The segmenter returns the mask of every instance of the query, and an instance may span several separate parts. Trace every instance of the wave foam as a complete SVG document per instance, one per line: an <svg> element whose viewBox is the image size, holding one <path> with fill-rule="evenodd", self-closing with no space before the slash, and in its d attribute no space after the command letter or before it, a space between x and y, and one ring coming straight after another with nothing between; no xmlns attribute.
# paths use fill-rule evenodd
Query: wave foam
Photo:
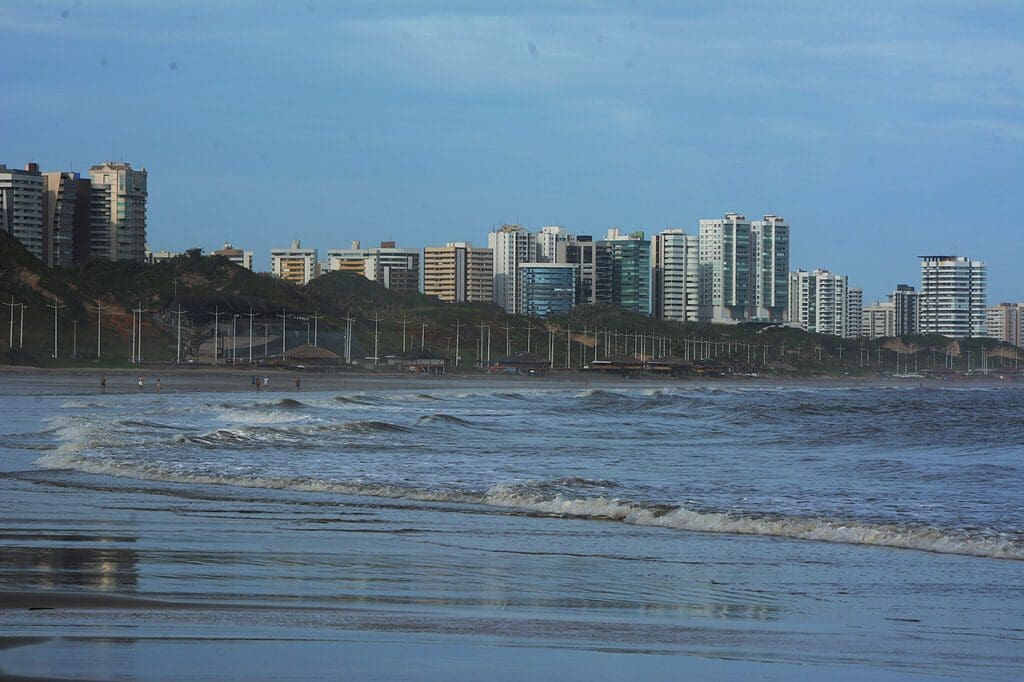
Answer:
<svg viewBox="0 0 1024 682"><path fill-rule="evenodd" d="M37 464L52 469L72 469L88 473L173 483L218 485L379 497L420 501L476 504L574 518L615 521L630 524L700 532L751 535L919 550L940 553L1015 560L1024 560L1024 540L1003 536L990 537L927 527L890 524L869 524L821 518L755 516L696 511L682 506L647 505L608 497L578 497L525 494L522 486L498 485L485 492L428 489L362 481L334 481L309 478L234 475L173 471L159 465L85 456L64 452L56 452L40 457ZM583 487L601 487L612 482L561 479L554 484L591 485Z"/></svg>
<svg viewBox="0 0 1024 682"><path fill-rule="evenodd" d="M561 496L545 498L521 494L514 489L499 486L489 491L486 497L487 504L510 507L551 514L585 518L613 520L636 525L664 527L690 531L778 537L848 544L872 545L944 553L1019 560L1024 560L1024 542L1005 537L989 537L955 534L928 527L901 526L893 524L865 524L828 519L796 517L759 517L727 514L719 512L699 512L683 507L661 507L642 505L611 498L569 498Z"/></svg>

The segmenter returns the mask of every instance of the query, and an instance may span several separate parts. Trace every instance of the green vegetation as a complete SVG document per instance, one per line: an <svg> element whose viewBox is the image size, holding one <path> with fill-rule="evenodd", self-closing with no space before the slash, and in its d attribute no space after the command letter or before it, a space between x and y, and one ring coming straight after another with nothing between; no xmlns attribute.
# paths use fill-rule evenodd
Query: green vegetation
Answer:
<svg viewBox="0 0 1024 682"><path fill-rule="evenodd" d="M19 347L22 309L14 308L14 348L9 347L10 309L0 307L0 363L44 366L127 367L130 354L132 309L161 310L177 295L241 296L260 299L270 307L286 309L291 315L322 314L318 329L325 336L345 330L346 318L353 317L353 360L373 355L375 321L377 317L379 357L402 354L404 323L406 356L453 357L458 344L461 371L473 371L477 361L528 353L546 361L553 348L555 369L566 369L567 359L574 370L593 360L595 338L599 360L609 355L632 355L634 346L656 356L673 356L742 373L806 376L819 374L872 376L881 373L907 373L950 366L958 370L1016 368L1018 348L987 339L953 341L939 336L909 336L898 339L854 340L806 333L798 329L752 325L726 326L670 323L609 306L579 306L571 315L545 320L508 314L493 304L447 304L421 294L392 292L354 273L331 272L302 287L241 268L222 258L188 254L157 265L96 262L82 268L48 270L8 234L0 232L0 302L25 304L23 348ZM175 360L175 338L150 314L143 322L143 352L147 362L169 362ZM102 359L96 357L96 304L102 305ZM53 358L53 303L65 306L58 310L58 358Z"/></svg>

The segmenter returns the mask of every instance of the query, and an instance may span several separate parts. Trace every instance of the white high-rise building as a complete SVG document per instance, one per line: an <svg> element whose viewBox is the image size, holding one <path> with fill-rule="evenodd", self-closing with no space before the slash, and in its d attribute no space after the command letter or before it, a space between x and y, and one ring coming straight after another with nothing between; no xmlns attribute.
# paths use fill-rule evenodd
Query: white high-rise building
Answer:
<svg viewBox="0 0 1024 682"><path fill-rule="evenodd" d="M561 226L545 226L535 235L536 245L536 262L566 263L566 246L573 241L573 236Z"/></svg>
<svg viewBox="0 0 1024 682"><path fill-rule="evenodd" d="M508 313L519 313L521 308L521 283L519 277L519 263L534 262L536 254L536 240L534 235L520 225L507 224L498 230L490 232L488 236L488 245L493 255L493 301Z"/></svg>
<svg viewBox="0 0 1024 682"><path fill-rule="evenodd" d="M895 336L895 318L894 303L890 302L877 302L863 309L861 335L870 339Z"/></svg>
<svg viewBox="0 0 1024 682"><path fill-rule="evenodd" d="M785 321L788 312L790 259L790 227L783 217L772 215L765 215L761 221L752 222L750 228L752 276L754 284L752 294L754 309L754 317L759 320L775 322Z"/></svg>
<svg viewBox="0 0 1024 682"><path fill-rule="evenodd" d="M0 164L0 229L11 234L15 238L33 255L44 261L46 255L44 225L44 178L39 172L37 164L29 163L24 170L12 169Z"/></svg>
<svg viewBox="0 0 1024 682"><path fill-rule="evenodd" d="M92 201L104 200L108 203L109 219L107 238L93 235L93 257L114 261L145 262L147 219L148 174L146 169L135 170L127 163L109 161L91 167L89 173L93 188L98 190Z"/></svg>
<svg viewBox="0 0 1024 682"><path fill-rule="evenodd" d="M653 313L660 319L687 322L697 321L699 317L700 284L699 277L699 238L695 235L689 235L680 229L670 229L654 236L652 247Z"/></svg>
<svg viewBox="0 0 1024 682"><path fill-rule="evenodd" d="M1024 303L1002 303L988 308L986 330L988 337L1013 344L1019 347L1024 346Z"/></svg>
<svg viewBox="0 0 1024 682"><path fill-rule="evenodd" d="M825 270L817 269L812 272L798 270L790 275L790 321L797 323L806 331L845 337L849 335L848 307L849 303L848 276L835 274Z"/></svg>
<svg viewBox="0 0 1024 682"><path fill-rule="evenodd" d="M751 223L742 215L728 212L722 219L700 220L699 253L700 283L700 321L718 323L735 323L751 319L753 310L753 272L751 256Z"/></svg>
<svg viewBox="0 0 1024 682"><path fill-rule="evenodd" d="M273 275L296 284L305 285L318 274L318 261L317 250L302 248L300 240L292 240L290 248L275 249L271 250L271 271Z"/></svg>
<svg viewBox="0 0 1024 682"><path fill-rule="evenodd" d="M856 338L860 336L862 332L863 308L863 290L858 287L849 287L847 291L847 315L846 332L845 336L849 338Z"/></svg>
<svg viewBox="0 0 1024 682"><path fill-rule="evenodd" d="M984 337L987 311L986 298L986 263L958 256L941 255L937 256L921 256L920 330L924 334L939 334L954 338Z"/></svg>

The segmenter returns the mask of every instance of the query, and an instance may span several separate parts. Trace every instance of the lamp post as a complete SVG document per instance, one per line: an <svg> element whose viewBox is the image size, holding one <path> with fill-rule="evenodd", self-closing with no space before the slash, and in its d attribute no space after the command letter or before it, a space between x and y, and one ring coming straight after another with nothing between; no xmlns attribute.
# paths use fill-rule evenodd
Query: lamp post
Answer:
<svg viewBox="0 0 1024 682"><path fill-rule="evenodd" d="M253 321L255 316L255 312L254 314L251 305L249 313L244 313L249 319L249 332L248 355L248 361L250 365L252 364L253 328Z"/></svg>
<svg viewBox="0 0 1024 682"><path fill-rule="evenodd" d="M58 357L58 345L57 341L58 335L57 316L59 309L65 307L63 304L58 303L55 298L54 304L47 304L47 307L53 308L54 312L54 338L53 353L52 358L57 359Z"/></svg>
<svg viewBox="0 0 1024 682"><path fill-rule="evenodd" d="M101 358L101 314L104 306L98 299L96 305L91 307L95 309L97 313L97 359Z"/></svg>

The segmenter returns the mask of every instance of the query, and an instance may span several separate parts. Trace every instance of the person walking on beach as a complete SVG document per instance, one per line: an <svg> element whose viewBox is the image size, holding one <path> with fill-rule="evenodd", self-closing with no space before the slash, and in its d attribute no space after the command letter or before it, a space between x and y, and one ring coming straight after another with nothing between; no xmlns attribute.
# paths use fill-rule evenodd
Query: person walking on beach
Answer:
<svg viewBox="0 0 1024 682"><path fill-rule="evenodd" d="M295 382L296 390L301 390L301 379L300 377L296 377Z"/></svg>
<svg viewBox="0 0 1024 682"><path fill-rule="evenodd" d="M102 375L100 384L101 388L101 392L105 393L106 389L107 378L106 375Z"/></svg>
<svg viewBox="0 0 1024 682"><path fill-rule="evenodd" d="M264 390L268 390L269 378L268 376L264 376L262 381L262 385Z"/></svg>
<svg viewBox="0 0 1024 682"><path fill-rule="evenodd" d="M144 384L143 377L140 375L138 378L138 392L143 392L144 388Z"/></svg>
<svg viewBox="0 0 1024 682"><path fill-rule="evenodd" d="M160 379L158 378L155 383L155 392L157 393L161 393L162 388Z"/></svg>
<svg viewBox="0 0 1024 682"><path fill-rule="evenodd" d="M257 381L257 377L253 376L251 376L251 386L254 390L258 391Z"/></svg>

